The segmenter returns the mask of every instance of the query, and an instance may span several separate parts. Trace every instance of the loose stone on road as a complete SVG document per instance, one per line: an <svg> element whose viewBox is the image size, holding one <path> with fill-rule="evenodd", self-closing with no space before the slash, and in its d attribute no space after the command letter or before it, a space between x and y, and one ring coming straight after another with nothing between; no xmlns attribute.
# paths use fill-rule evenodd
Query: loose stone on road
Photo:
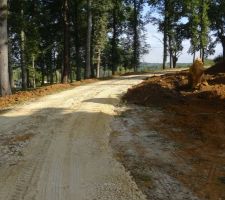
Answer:
<svg viewBox="0 0 225 200"><path fill-rule="evenodd" d="M96 199L101 200L143 200L145 197L125 169L113 156L112 151L109 145L110 123L113 118L114 112L114 106L119 103L119 96L130 87L141 82L143 77L139 76L134 77L113 79L83 86L70 90L41 98L34 102L27 103L27 105L18 106L13 110L0 115L0 200L7 200L91 200Z"/></svg>

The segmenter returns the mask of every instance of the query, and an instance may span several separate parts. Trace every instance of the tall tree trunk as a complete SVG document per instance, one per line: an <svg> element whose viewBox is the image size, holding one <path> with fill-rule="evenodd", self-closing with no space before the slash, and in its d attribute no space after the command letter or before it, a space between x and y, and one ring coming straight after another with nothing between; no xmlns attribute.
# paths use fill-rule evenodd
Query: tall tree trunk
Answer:
<svg viewBox="0 0 225 200"><path fill-rule="evenodd" d="M14 88L14 84L13 71L12 65L9 61L8 70L9 68L9 79L11 88Z"/></svg>
<svg viewBox="0 0 225 200"><path fill-rule="evenodd" d="M117 70L117 60L116 62L117 57L116 53L117 49L117 41L118 37L117 22L117 17L118 17L116 13L117 8L118 9L116 5L117 5L117 0L114 0L113 16L113 22L112 27L113 31L112 40L112 58L111 62L112 66L112 75L115 75L115 73Z"/></svg>
<svg viewBox="0 0 225 200"><path fill-rule="evenodd" d="M74 82L73 81L73 70L71 64L70 66L70 61L69 64L69 75L70 83ZM70 44L69 42L69 45L68 52L69 58L71 57ZM69 59L69 60L70 60L71 59Z"/></svg>
<svg viewBox="0 0 225 200"><path fill-rule="evenodd" d="M169 52L170 64L170 68L172 68L173 64L173 54L171 40L171 36L169 36Z"/></svg>
<svg viewBox="0 0 225 200"><path fill-rule="evenodd" d="M36 75L35 62L35 57L36 56L32 55L32 65L33 75L32 79L33 78L32 84L34 89L35 87L36 89Z"/></svg>
<svg viewBox="0 0 225 200"><path fill-rule="evenodd" d="M14 82L13 73L13 69L12 64L11 57L9 56L8 61L9 65L8 63L9 75L9 79L11 88L14 88ZM12 55L11 54L11 40L10 42L8 38L8 51L9 51L8 55Z"/></svg>
<svg viewBox="0 0 225 200"><path fill-rule="evenodd" d="M223 49L223 61L225 64L225 36L221 36L221 41Z"/></svg>
<svg viewBox="0 0 225 200"><path fill-rule="evenodd" d="M200 50L200 57L203 63L204 61L204 49L203 46ZM202 47L202 42L201 45Z"/></svg>
<svg viewBox="0 0 225 200"><path fill-rule="evenodd" d="M25 63L25 34L23 30L21 30L21 37L20 35L21 39L21 53L20 57L21 56L20 60L22 75L22 89L26 90L27 88L27 83L28 79L27 75L27 71Z"/></svg>
<svg viewBox="0 0 225 200"><path fill-rule="evenodd" d="M20 61L21 66L22 78L22 89L26 90L27 88L27 84L28 80L27 71L25 63L25 34L23 24L21 29L20 36L20 47L21 53L20 51L21 56ZM24 15L23 4L22 2L21 15L22 20L24 20Z"/></svg>
<svg viewBox="0 0 225 200"><path fill-rule="evenodd" d="M100 78L100 71L101 57L101 51L102 50L98 49L97 56L97 63L96 76L98 78Z"/></svg>
<svg viewBox="0 0 225 200"><path fill-rule="evenodd" d="M81 80L81 67L80 50L80 39L79 26L80 28L79 23L80 22L79 15L79 11L78 7L79 3L78 1L80 0L75 0L75 6L74 11L75 9L74 20L75 37L75 51L76 67L76 80L79 81Z"/></svg>
<svg viewBox="0 0 225 200"><path fill-rule="evenodd" d="M7 0L0 0L0 95L3 96L10 95L11 93L11 89L9 79L8 59L8 40L7 21Z"/></svg>
<svg viewBox="0 0 225 200"><path fill-rule="evenodd" d="M168 0L165 0L164 3L164 23L163 38L163 69L167 68L166 67L167 58L168 54L167 56L168 52L167 54L168 50L168 43L167 45L168 39L168 19L169 21L168 17L169 19L168 14L169 4Z"/></svg>
<svg viewBox="0 0 225 200"><path fill-rule="evenodd" d="M177 63L178 59L176 55L173 55L173 68L176 68Z"/></svg>
<svg viewBox="0 0 225 200"><path fill-rule="evenodd" d="M45 76L45 61L43 53L42 55L41 68L41 86L44 86Z"/></svg>
<svg viewBox="0 0 225 200"><path fill-rule="evenodd" d="M193 58L193 64L196 58L196 51L194 49Z"/></svg>
<svg viewBox="0 0 225 200"><path fill-rule="evenodd" d="M205 51L203 47L202 50L202 59L201 57L203 64L205 61Z"/></svg>
<svg viewBox="0 0 225 200"><path fill-rule="evenodd" d="M88 14L87 19L88 23L87 24L88 28L87 26L87 30L86 47L86 62L85 77L86 79L90 78L91 74L91 42L92 26L92 0L87 0L87 13L88 11L87 16Z"/></svg>
<svg viewBox="0 0 225 200"><path fill-rule="evenodd" d="M27 76L27 87L30 87L30 73L29 69L26 70Z"/></svg>
<svg viewBox="0 0 225 200"><path fill-rule="evenodd" d="M91 52L90 57L91 55L90 59L91 71L91 78L95 78L96 77L95 73L96 75L95 71L94 56L94 48L92 44L91 47ZM92 32L92 37L94 34L94 29Z"/></svg>
<svg viewBox="0 0 225 200"><path fill-rule="evenodd" d="M58 82L58 74L56 69L55 71L54 75L55 73L55 79L57 85Z"/></svg>
<svg viewBox="0 0 225 200"><path fill-rule="evenodd" d="M164 31L163 46L163 69L167 68L166 67L167 57L167 32L165 29Z"/></svg>
<svg viewBox="0 0 225 200"><path fill-rule="evenodd" d="M68 0L64 0L64 6L63 10L64 20L64 61L62 77L62 83L68 83L70 67L69 50L69 19L68 15L69 13Z"/></svg>
<svg viewBox="0 0 225 200"><path fill-rule="evenodd" d="M49 80L50 84L53 84L54 82L54 68L53 70L54 66L54 51L53 53L51 49L47 55L49 56Z"/></svg>
<svg viewBox="0 0 225 200"><path fill-rule="evenodd" d="M133 0L134 10L134 15L133 30L134 34L133 39L133 59L134 71L137 72L137 69L139 65L139 43L138 26L138 10L137 1L135 0Z"/></svg>

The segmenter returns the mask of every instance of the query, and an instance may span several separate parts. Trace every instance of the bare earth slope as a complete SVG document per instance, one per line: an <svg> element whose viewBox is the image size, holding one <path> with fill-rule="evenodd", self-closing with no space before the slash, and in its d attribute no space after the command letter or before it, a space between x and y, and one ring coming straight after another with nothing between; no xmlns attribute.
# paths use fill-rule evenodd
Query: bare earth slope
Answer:
<svg viewBox="0 0 225 200"><path fill-rule="evenodd" d="M130 87L141 82L141 77L132 77L100 82L80 87L57 94L42 98L37 101L22 106L18 106L13 110L0 115L0 200L90 200L96 199L101 200L120 200L145 199L144 195L140 192L128 173L127 173L122 165L113 158L111 150L108 143L108 139L110 131L109 124L114 114L114 105L118 103L118 97Z"/></svg>

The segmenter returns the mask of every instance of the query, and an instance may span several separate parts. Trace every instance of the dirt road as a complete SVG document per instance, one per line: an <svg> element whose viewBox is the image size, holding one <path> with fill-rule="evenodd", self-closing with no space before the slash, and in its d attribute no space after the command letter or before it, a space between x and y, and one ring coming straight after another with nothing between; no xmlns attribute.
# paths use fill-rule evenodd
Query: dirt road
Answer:
<svg viewBox="0 0 225 200"><path fill-rule="evenodd" d="M112 80L99 82L80 87L67 91L45 97L25 105L18 106L14 109L0 115L0 200L7 200L95 200L145 199L144 195L140 192L130 176L125 170L122 165L113 158L111 149L108 143L110 130L109 123L112 119L114 114L114 107L119 101L118 97L130 87L142 81L142 76L130 78L120 78Z"/></svg>

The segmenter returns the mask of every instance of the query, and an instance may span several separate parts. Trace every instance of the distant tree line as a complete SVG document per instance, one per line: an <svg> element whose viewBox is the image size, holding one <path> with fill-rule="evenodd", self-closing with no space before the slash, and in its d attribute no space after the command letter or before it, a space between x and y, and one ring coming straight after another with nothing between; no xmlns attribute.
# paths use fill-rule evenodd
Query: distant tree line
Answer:
<svg viewBox="0 0 225 200"><path fill-rule="evenodd" d="M193 60L196 56L196 52L200 52L200 56L203 60L210 54L214 54L215 42L221 42L224 50L225 48L225 4L224 0L106 0L16 0L0 0L0 95L3 96L11 94L11 89L14 85L13 78L13 72L18 68L21 72L21 86L25 90L30 87L35 88L38 82L43 86L46 81L51 84L60 82L65 83L71 82L75 80L79 81L83 79L99 78L101 68L105 71L111 71L114 75L120 66L126 69L132 69L137 72L141 56L148 52L148 46L145 42L145 24L150 21L158 26L158 30L163 33L163 68L165 68L168 56L170 60L171 66L175 67L179 56L183 48L181 43L185 39L190 39L191 43L191 47L189 51L193 56ZM150 6L149 15L143 16L143 10L147 4ZM216 41L212 40L211 33L216 37ZM225 49L223 54L223 58L225 57Z"/></svg>

